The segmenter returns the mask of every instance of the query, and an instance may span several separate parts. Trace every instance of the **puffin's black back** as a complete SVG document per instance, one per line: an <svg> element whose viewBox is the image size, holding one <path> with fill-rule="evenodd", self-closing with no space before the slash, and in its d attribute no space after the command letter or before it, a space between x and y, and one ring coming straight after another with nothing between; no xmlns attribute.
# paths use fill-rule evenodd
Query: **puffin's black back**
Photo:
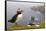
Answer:
<svg viewBox="0 0 46 31"><path fill-rule="evenodd" d="M13 18L7 21L13 23L16 21L18 14L17 14L12 17Z"/></svg>

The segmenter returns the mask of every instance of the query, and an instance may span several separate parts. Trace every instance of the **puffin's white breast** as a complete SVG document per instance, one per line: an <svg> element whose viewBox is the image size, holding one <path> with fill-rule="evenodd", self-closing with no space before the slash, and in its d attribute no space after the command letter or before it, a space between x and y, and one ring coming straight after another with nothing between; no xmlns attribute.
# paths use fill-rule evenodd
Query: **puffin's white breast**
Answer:
<svg viewBox="0 0 46 31"><path fill-rule="evenodd" d="M22 18L22 15L24 14L20 14L19 13L18 18Z"/></svg>
<svg viewBox="0 0 46 31"><path fill-rule="evenodd" d="M22 21L23 15L24 14L19 14L17 17L17 18L16 22L20 21L21 19Z"/></svg>

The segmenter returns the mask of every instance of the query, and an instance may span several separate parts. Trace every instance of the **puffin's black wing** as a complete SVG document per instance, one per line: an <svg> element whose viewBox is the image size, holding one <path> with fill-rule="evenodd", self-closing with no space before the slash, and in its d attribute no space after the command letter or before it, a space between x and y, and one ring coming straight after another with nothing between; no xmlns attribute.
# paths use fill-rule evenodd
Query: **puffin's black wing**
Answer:
<svg viewBox="0 0 46 31"><path fill-rule="evenodd" d="M13 23L16 21L18 14L17 14L12 17L13 18L7 21Z"/></svg>

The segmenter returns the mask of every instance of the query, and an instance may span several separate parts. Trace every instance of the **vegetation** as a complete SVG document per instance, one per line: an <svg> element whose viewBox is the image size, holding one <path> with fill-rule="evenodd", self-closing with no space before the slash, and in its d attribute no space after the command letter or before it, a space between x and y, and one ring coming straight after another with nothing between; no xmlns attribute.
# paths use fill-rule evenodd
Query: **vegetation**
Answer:
<svg viewBox="0 0 46 31"><path fill-rule="evenodd" d="M29 29L34 29L45 28L45 21L41 21L39 25L41 26L37 27L34 25L30 26L24 25L15 25L9 26L8 25L7 30L18 30L22 29L20 30Z"/></svg>

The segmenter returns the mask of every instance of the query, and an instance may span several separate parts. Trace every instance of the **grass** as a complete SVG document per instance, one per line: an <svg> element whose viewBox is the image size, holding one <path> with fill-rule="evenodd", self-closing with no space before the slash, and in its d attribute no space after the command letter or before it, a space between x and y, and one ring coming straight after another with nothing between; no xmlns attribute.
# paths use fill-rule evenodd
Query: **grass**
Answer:
<svg viewBox="0 0 46 31"><path fill-rule="evenodd" d="M41 26L37 27L34 25L33 25L29 27L26 25L15 25L9 26L8 25L7 30L19 30L30 29L34 29L45 28L45 21L41 21L39 25Z"/></svg>

